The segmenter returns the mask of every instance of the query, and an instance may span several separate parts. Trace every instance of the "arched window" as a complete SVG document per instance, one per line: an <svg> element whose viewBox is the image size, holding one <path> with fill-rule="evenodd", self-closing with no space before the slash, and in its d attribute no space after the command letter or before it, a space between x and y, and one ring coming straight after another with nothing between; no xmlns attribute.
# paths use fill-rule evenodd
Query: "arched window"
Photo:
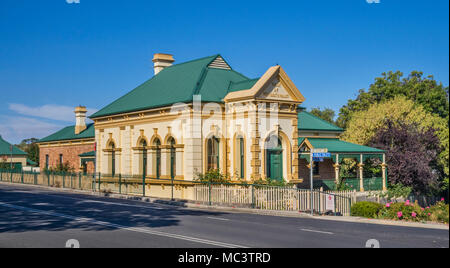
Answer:
<svg viewBox="0 0 450 268"><path fill-rule="evenodd" d="M237 164L236 162L237 168L237 172L240 179L245 178L245 147L244 138L242 137L238 137L236 140L236 148Z"/></svg>
<svg viewBox="0 0 450 268"><path fill-rule="evenodd" d="M112 176L115 176L116 169L115 168L116 157L115 152L115 146L114 142L110 142L108 147L111 151L109 162L110 170L109 170Z"/></svg>
<svg viewBox="0 0 450 268"><path fill-rule="evenodd" d="M161 143L159 139L155 139L153 143L155 150L154 171L155 171L154 174L155 174L157 179L159 179L161 175Z"/></svg>
<svg viewBox="0 0 450 268"><path fill-rule="evenodd" d="M219 147L220 143L218 138L214 137L213 137L207 140L207 171L213 170L217 170L220 168L219 161Z"/></svg>
<svg viewBox="0 0 450 268"><path fill-rule="evenodd" d="M169 162L170 160L169 166L170 176L172 179L175 178L176 174L176 149L175 147L176 143L174 138L170 137L168 141L169 146Z"/></svg>
<svg viewBox="0 0 450 268"><path fill-rule="evenodd" d="M147 175L147 143L145 139L144 139L140 142L141 152L141 162L140 160L142 167L142 174L145 178Z"/></svg>

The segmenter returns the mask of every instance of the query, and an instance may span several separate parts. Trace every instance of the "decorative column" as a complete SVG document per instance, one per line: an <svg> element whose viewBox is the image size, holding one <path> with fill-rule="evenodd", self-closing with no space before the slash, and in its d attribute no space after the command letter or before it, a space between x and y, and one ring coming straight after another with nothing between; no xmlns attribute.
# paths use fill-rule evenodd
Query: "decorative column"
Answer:
<svg viewBox="0 0 450 268"><path fill-rule="evenodd" d="M176 152L175 171L175 179L184 179L183 163L183 159L184 145L176 145Z"/></svg>
<svg viewBox="0 0 450 268"><path fill-rule="evenodd" d="M363 157L361 153L360 158L360 163L358 165L359 169L360 185L360 191L363 192L364 192L364 187L363 172L364 170Z"/></svg>
<svg viewBox="0 0 450 268"><path fill-rule="evenodd" d="M161 178L166 179L170 179L170 147L164 145L162 146L161 147Z"/></svg>
<svg viewBox="0 0 450 268"><path fill-rule="evenodd" d="M386 173L387 169L387 165L385 161L385 154L383 154L383 163L381 164L382 170L382 179L383 191L386 191L387 189L387 178Z"/></svg>

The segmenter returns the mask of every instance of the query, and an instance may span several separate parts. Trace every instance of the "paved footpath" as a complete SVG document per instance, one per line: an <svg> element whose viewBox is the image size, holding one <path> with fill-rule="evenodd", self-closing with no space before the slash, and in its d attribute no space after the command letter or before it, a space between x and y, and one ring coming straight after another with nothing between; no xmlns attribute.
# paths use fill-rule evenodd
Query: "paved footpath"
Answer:
<svg viewBox="0 0 450 268"><path fill-rule="evenodd" d="M365 247L368 239L377 239L382 247L418 247L449 248L449 230L434 229L327 220L312 218L271 216L246 213L234 213L204 210L108 198L77 193L54 191L32 186L0 184L0 247L65 247L67 239L77 239L82 247L125 247L200 248L204 247L233 248L248 248L311 247L317 248L330 247Z"/></svg>

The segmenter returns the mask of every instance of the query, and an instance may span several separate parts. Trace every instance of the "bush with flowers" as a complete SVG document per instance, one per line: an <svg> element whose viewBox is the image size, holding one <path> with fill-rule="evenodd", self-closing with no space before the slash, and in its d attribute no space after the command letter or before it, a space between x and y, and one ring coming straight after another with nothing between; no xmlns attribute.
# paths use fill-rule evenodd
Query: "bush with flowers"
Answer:
<svg viewBox="0 0 450 268"><path fill-rule="evenodd" d="M413 203L408 200L406 202L396 203L388 203L377 212L376 218L382 219L397 220L419 222L427 222L429 221L449 224L449 205L445 203L443 199L435 205L430 207L420 207L417 203ZM361 205L357 205L357 202L352 208L352 216L360 216L367 217L367 213L362 212L358 207L361 207ZM373 207L376 205L368 206L367 202L365 202L364 207ZM357 208L354 212L353 207ZM372 218L372 214L370 217Z"/></svg>

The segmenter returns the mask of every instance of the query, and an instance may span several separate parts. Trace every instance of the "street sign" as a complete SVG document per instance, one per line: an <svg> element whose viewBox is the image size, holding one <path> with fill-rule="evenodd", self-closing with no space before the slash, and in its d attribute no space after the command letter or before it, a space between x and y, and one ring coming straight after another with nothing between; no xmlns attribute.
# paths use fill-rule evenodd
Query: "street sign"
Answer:
<svg viewBox="0 0 450 268"><path fill-rule="evenodd" d="M313 157L313 161L316 162L324 162L324 158L317 157Z"/></svg>
<svg viewBox="0 0 450 268"><path fill-rule="evenodd" d="M314 157L319 158L330 158L331 156L331 154L329 153L313 153L313 159Z"/></svg>
<svg viewBox="0 0 450 268"><path fill-rule="evenodd" d="M333 195L327 194L326 197L326 210L329 211L333 211L334 213L335 207L335 199Z"/></svg>
<svg viewBox="0 0 450 268"><path fill-rule="evenodd" d="M312 149L311 152L314 153L328 153L328 149L326 148L315 148L317 149Z"/></svg>

